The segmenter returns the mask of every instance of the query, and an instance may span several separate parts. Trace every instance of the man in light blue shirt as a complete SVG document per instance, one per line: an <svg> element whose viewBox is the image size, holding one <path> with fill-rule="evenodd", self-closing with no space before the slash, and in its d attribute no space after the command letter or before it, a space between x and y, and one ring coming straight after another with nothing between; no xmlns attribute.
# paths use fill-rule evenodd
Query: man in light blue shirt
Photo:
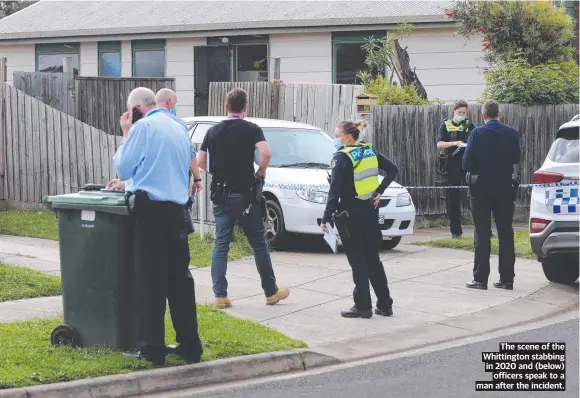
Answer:
<svg viewBox="0 0 580 398"><path fill-rule="evenodd" d="M128 99L128 111L123 114L120 121L125 141L118 149L113 159L117 174L121 180L132 180L132 190L134 202L131 213L135 226L135 262L140 322L139 334L140 352L126 355L145 359L159 365L164 365L168 349L165 345L165 334L164 323L166 300L168 301L179 346L170 350L191 363L199 362L203 351L198 331L194 284L189 268L190 257L188 239L189 232L185 205L189 198L189 170L193 157L192 145L182 125L168 117L165 112L156 107L155 95L149 88L139 87L131 92ZM133 124L132 119L135 109L145 116Z"/></svg>

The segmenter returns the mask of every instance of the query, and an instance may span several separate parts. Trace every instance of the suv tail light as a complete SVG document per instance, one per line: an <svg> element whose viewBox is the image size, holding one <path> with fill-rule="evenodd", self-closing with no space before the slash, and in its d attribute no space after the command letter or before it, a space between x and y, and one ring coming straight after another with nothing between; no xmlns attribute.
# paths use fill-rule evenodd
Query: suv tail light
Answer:
<svg viewBox="0 0 580 398"><path fill-rule="evenodd" d="M539 233L545 230L545 228L549 225L550 221L542 219L534 218L532 218L530 222L530 233Z"/></svg>
<svg viewBox="0 0 580 398"><path fill-rule="evenodd" d="M533 178L532 182L535 184L539 184L556 183L560 182L564 179L564 175L563 174L545 171L537 171L533 174Z"/></svg>

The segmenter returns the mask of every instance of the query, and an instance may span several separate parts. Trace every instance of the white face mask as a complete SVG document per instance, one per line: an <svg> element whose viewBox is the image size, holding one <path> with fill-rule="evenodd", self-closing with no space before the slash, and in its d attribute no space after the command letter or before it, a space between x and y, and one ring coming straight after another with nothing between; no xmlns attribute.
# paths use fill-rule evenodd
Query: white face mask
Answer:
<svg viewBox="0 0 580 398"><path fill-rule="evenodd" d="M457 122L461 122L465 120L466 118L466 116L459 115L455 114L454 116L454 120L459 121Z"/></svg>

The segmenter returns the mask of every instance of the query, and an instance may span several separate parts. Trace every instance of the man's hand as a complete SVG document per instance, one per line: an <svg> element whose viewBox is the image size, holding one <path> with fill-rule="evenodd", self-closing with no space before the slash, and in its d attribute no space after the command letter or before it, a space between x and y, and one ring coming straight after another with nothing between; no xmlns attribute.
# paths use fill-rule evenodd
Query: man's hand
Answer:
<svg viewBox="0 0 580 398"><path fill-rule="evenodd" d="M125 182L118 179L111 179L106 186L106 189L109 190L117 191L124 190L125 188Z"/></svg>
<svg viewBox="0 0 580 398"><path fill-rule="evenodd" d="M375 192L375 193L372 198L374 208L378 208L380 202L381 196L382 195L378 192Z"/></svg>
<svg viewBox="0 0 580 398"><path fill-rule="evenodd" d="M259 175L265 178L266 176L266 169L259 168L257 172L258 174Z"/></svg>
<svg viewBox="0 0 580 398"><path fill-rule="evenodd" d="M203 190L203 186L201 181L196 181L198 182L194 182L195 193L196 192L201 192Z"/></svg>
<svg viewBox="0 0 580 398"><path fill-rule="evenodd" d="M325 226L327 225L321 222L320 226L323 232L326 233L328 232L328 228Z"/></svg>
<svg viewBox="0 0 580 398"><path fill-rule="evenodd" d="M123 132L123 137L127 138L128 134L129 131L133 124L132 121L133 116L132 113L132 108L129 108L129 110L123 114L120 118L120 125Z"/></svg>

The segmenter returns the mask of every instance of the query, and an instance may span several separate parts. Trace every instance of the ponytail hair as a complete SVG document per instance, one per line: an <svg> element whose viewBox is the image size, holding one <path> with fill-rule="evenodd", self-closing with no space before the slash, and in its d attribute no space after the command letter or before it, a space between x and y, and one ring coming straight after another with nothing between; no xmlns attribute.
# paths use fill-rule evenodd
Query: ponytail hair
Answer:
<svg viewBox="0 0 580 398"><path fill-rule="evenodd" d="M357 141L358 141L361 134L361 130L367 127L367 121L362 119L355 122L349 121L345 121L341 122L338 126L345 134L350 135Z"/></svg>

